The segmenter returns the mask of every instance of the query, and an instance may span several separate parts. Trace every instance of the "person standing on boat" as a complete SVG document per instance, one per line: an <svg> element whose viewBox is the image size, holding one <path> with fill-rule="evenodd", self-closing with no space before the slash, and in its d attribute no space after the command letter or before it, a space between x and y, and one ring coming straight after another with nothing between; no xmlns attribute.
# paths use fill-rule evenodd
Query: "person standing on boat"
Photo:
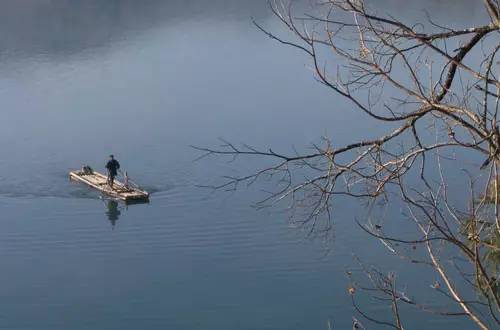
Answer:
<svg viewBox="0 0 500 330"><path fill-rule="evenodd" d="M107 180L110 187L113 189L114 179L116 177L118 169L120 168L120 164L119 163L116 159L115 160L113 155L110 155L110 160L107 162L106 167L107 171L108 169L108 180Z"/></svg>

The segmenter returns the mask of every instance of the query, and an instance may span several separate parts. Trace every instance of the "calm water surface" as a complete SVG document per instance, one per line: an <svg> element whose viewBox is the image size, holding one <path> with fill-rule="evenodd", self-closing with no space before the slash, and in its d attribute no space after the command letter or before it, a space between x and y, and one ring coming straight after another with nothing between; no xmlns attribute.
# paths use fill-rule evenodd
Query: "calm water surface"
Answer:
<svg viewBox="0 0 500 330"><path fill-rule="evenodd" d="M263 1L240 0L194 1L44 1L2 1L0 15L0 264L0 329L326 329L328 319L339 329L350 329L353 313L347 293L346 269L356 267L351 254L355 253L368 262L395 270L394 260L353 225L352 218L365 212L361 206L344 202L338 205L334 239L327 255L323 245L288 227L284 213L254 210L249 204L259 198L258 189L234 194L211 194L194 185L216 181L223 173L239 170L222 161L192 162L198 156L188 145L217 145L218 137L291 152L291 146L305 147L324 133L335 137L339 144L353 138L353 132L376 134L377 130L359 114L346 114L347 105L313 81L304 57L269 40L251 25L250 17L279 30ZM107 155L113 152L133 179L152 192L151 205L126 206L101 199L97 194L67 180L67 171L88 164L102 171ZM448 320L420 319L408 311L407 317L429 329L458 328ZM368 311L385 316L388 310L375 301L365 301ZM465 17L466 0L451 6L456 17ZM408 283L424 275L401 269ZM431 10L443 10L443 1L428 2ZM379 6L394 5L394 1L385 0ZM410 5L407 15L414 15Z"/></svg>

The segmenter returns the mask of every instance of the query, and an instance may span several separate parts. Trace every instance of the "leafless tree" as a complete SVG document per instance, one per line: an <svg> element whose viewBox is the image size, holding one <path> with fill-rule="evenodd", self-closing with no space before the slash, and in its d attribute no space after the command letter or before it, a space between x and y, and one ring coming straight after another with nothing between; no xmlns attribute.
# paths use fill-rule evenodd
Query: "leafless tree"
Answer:
<svg viewBox="0 0 500 330"><path fill-rule="evenodd" d="M295 216L293 220L313 233L330 231L333 212L332 201L341 195L361 199L372 205L381 201L400 200L406 208L407 219L415 229L411 237L391 234L391 229L369 220L357 223L363 230L380 241L389 251L416 266L429 267L440 280L432 285L433 289L451 300L454 310L436 310L415 301L396 285L395 274L386 274L372 267L362 266L372 285L364 287L351 278L349 290L356 310L367 320L402 330L404 322L399 306L406 305L442 315L463 315L480 329L494 328L500 324L500 284L499 275L500 243L499 192L500 131L497 123L500 97L498 70L500 8L498 0L474 0L487 11L489 19L482 25L468 26L458 29L439 25L429 17L425 22L409 22L371 10L362 0L325 0L313 5L309 13L297 15L289 2L275 1L270 2L272 12L291 33L288 37L278 35L254 22L261 31L276 41L299 50L310 58L316 80L350 102L353 111L360 111L386 129L386 133L374 139L361 139L346 145L336 145L326 138L308 154L296 152L289 155L270 150L259 150L247 145L240 147L226 141L220 148L197 148L204 156L225 155L230 157L255 156L267 158L273 163L244 176L226 176L227 180L213 189L235 189L241 184L251 184L260 179L272 181L275 188L259 205L288 201ZM451 202L448 182L443 163L452 161L459 167L468 156L478 160L477 165L468 168L469 185L463 187L461 205ZM393 320L381 320L367 314L357 305L355 296L364 290L392 304ZM416 255L410 252L417 249L426 253Z"/></svg>

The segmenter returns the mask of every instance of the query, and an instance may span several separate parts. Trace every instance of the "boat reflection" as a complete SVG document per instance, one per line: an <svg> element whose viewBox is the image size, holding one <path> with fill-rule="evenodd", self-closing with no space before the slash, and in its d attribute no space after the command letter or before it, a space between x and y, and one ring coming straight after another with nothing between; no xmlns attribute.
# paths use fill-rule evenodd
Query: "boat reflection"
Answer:
<svg viewBox="0 0 500 330"><path fill-rule="evenodd" d="M114 229L118 220L119 220L122 215L123 210L128 210L128 205L141 204L149 204L149 201L146 202L142 201L137 201L133 203L125 203L121 201L109 198L105 196L101 196L100 198L103 203L105 207L105 214L111 225L113 230Z"/></svg>
<svg viewBox="0 0 500 330"><path fill-rule="evenodd" d="M119 208L119 204L117 201L113 200L108 200L106 204L107 209L106 213L107 217L110 222L112 226L113 230L121 214L121 212Z"/></svg>

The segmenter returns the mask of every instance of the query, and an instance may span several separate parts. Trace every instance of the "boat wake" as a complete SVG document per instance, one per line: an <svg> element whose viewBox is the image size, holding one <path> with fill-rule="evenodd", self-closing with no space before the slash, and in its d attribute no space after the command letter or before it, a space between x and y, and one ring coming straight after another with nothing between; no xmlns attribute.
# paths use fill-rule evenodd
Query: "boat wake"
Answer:
<svg viewBox="0 0 500 330"><path fill-rule="evenodd" d="M51 177L52 180L47 180L47 178L34 178L35 180L28 182L25 180L19 180L8 182L3 182L0 186L0 197L13 198L58 198L81 199L97 199L101 198L101 194L95 190L91 189L80 183L70 181L67 176L60 175ZM150 194L157 194L166 193L176 188L173 184L167 183L163 184L150 185L146 184L141 187Z"/></svg>

